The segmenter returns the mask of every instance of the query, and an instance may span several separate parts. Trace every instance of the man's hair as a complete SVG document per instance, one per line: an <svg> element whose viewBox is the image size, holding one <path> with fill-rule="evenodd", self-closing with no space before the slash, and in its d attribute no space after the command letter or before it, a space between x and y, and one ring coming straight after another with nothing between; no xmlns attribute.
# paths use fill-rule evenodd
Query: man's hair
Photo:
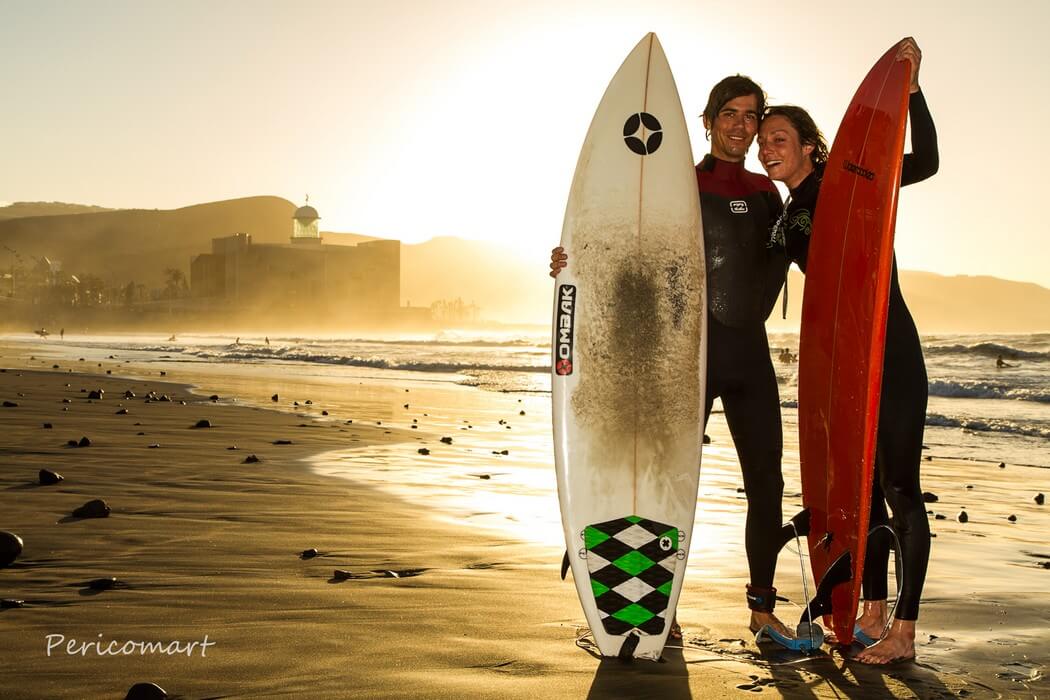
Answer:
<svg viewBox="0 0 1050 700"><path fill-rule="evenodd" d="M708 101L703 114L709 124L713 124L718 114L727 102L737 98L749 95L755 95L757 104L757 114L760 118L765 109L766 96L762 88L749 77L741 75L727 77L718 82L711 90Z"/></svg>
<svg viewBox="0 0 1050 700"><path fill-rule="evenodd" d="M815 166L826 162L828 158L828 148L824 137L812 118L807 111L800 107L789 105L770 106L763 114L763 119L773 116L781 116L787 119L798 133L800 144L814 146L810 158Z"/></svg>

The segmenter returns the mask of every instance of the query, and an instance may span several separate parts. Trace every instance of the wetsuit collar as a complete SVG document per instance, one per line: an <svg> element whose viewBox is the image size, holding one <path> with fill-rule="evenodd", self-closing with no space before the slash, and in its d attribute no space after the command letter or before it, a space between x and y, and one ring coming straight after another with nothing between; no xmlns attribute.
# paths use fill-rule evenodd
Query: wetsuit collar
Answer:
<svg viewBox="0 0 1050 700"><path fill-rule="evenodd" d="M790 189L790 198L793 200L801 200L805 193L819 187L824 174L825 164L821 163L816 166L796 188Z"/></svg>
<svg viewBox="0 0 1050 700"><path fill-rule="evenodd" d="M711 172L721 175L731 177L745 172L743 161L735 162L731 162L719 159L708 153L699 164L698 169L702 171Z"/></svg>

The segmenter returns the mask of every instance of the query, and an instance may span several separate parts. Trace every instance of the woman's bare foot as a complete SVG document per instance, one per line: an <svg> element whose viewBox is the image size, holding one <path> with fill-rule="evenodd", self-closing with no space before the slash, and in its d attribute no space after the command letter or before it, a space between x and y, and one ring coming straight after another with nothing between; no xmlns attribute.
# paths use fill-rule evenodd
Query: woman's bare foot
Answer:
<svg viewBox="0 0 1050 700"><path fill-rule="evenodd" d="M880 641L856 655L854 659L863 663L879 665L914 659L915 655L914 643L916 622L895 619L890 629Z"/></svg>
<svg viewBox="0 0 1050 700"><path fill-rule="evenodd" d="M865 599L861 616L857 619L856 623L866 635L872 639L877 640L881 638L886 627L888 616L887 600L866 601Z"/></svg>
<svg viewBox="0 0 1050 700"><path fill-rule="evenodd" d="M751 614L750 629L752 633L756 633L763 627L768 625L780 634L786 637L792 638L796 637L794 631L789 629L771 612L761 612L752 610Z"/></svg>

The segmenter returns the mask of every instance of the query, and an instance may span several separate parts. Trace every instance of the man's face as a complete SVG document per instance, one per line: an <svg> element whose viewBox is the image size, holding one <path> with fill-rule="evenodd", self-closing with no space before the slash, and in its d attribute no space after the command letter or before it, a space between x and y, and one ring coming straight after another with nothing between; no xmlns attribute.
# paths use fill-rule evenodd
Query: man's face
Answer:
<svg viewBox="0 0 1050 700"><path fill-rule="evenodd" d="M711 132L711 154L719 159L731 162L740 162L744 160L747 152L756 135L758 128L757 97L752 94L735 98L724 104L712 124L704 117L704 126Z"/></svg>

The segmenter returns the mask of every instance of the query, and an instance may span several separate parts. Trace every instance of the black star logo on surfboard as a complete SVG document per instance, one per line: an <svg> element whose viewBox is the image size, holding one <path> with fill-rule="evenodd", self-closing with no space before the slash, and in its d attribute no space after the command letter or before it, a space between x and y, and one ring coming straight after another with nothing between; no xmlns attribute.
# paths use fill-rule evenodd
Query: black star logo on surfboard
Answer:
<svg viewBox="0 0 1050 700"><path fill-rule="evenodd" d="M646 112L641 112L631 115L626 121L623 128L624 140L628 148L636 154L644 156L654 153L660 146L662 142L662 126L656 117ZM650 133L645 141L635 135L643 125Z"/></svg>

